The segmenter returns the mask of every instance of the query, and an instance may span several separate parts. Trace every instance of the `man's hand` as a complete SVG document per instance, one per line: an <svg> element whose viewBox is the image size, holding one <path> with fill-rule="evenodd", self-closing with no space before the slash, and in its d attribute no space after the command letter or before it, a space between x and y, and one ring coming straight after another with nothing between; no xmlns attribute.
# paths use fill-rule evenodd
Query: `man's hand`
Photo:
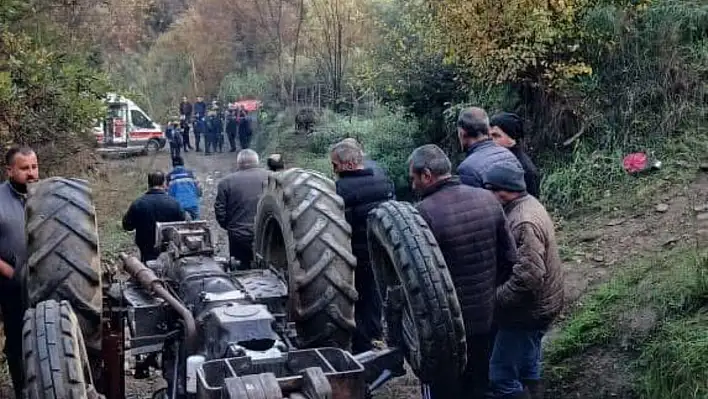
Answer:
<svg viewBox="0 0 708 399"><path fill-rule="evenodd" d="M14 268L9 265L8 263L1 259L0 260L0 275L1 275L7 278L8 280L13 278L14 274Z"/></svg>

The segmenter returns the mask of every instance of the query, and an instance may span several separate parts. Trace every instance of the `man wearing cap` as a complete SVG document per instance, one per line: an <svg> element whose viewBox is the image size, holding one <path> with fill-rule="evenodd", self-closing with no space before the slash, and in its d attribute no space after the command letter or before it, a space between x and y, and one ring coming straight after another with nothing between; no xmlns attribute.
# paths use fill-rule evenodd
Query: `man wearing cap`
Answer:
<svg viewBox="0 0 708 399"><path fill-rule="evenodd" d="M493 116L490 120L490 135L497 144L510 150L515 156L520 163L524 171L524 176L527 192L539 199L540 191L541 176L536 166L523 149L519 142L523 137L523 121L517 114L511 113L503 112Z"/></svg>
<svg viewBox="0 0 708 399"><path fill-rule="evenodd" d="M490 124L487 113L482 108L471 107L461 111L457 123L457 129L458 139L463 150L467 155L465 160L456 168L462 183L475 187L482 187L485 173L494 168L496 164L503 162L519 163L516 157L507 149L496 144L489 136Z"/></svg>
<svg viewBox="0 0 708 399"><path fill-rule="evenodd" d="M452 381L440 382L424 388L424 393L429 391L433 399L462 398L483 398L487 388L490 352L493 341L493 321L495 288L498 281L502 281L516 262L516 248L502 208L494 196L488 191L462 184L457 177L452 176L450 160L439 147L429 144L417 148L411 155L408 163L413 189L423 198L417 207L422 217L428 224L439 245L448 267L461 306L467 338L467 365L462 376L451 376Z"/></svg>
<svg viewBox="0 0 708 399"><path fill-rule="evenodd" d="M523 169L515 163L501 163L485 175L484 187L493 192L502 204L518 249L519 259L509 275L496 290L496 301L495 320L498 326L490 363L490 387L494 398L526 398L539 399L543 397L543 389L541 381L541 340L546 330L561 311L564 300L562 268L552 220L543 206L537 199L526 192Z"/></svg>
<svg viewBox="0 0 708 399"><path fill-rule="evenodd" d="M282 158L282 154L271 154L267 159L267 168L272 172L277 172L282 170L285 168L283 159Z"/></svg>

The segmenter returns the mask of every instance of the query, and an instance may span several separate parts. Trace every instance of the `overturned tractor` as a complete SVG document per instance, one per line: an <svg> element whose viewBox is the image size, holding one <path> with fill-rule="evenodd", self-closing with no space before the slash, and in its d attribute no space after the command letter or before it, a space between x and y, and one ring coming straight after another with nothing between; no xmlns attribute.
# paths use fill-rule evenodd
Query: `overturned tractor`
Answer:
<svg viewBox="0 0 708 399"><path fill-rule="evenodd" d="M127 254L120 255L128 279L100 271L94 211L87 182L55 178L37 183L28 201L27 224L31 254L26 280L30 289L25 323L26 397L33 399L92 398L125 399L124 365L125 355L137 358L136 378L152 367L161 369L168 386L152 397L179 398L253 398L274 399L367 398L388 380L404 374L404 358L422 382L434 382L454 375L464 369L466 349L460 309L443 257L426 223L409 204L392 201L383 204L369 214L369 240L379 291L384 299L387 347L355 355L349 353L357 294L353 284L356 259L351 255L350 227L345 220L342 199L336 195L333 182L315 172L293 169L271 174L255 220L255 264L237 265L216 255L207 222L160 223L156 230L156 241L162 253L157 260L144 264ZM131 333L124 337L125 326Z"/></svg>

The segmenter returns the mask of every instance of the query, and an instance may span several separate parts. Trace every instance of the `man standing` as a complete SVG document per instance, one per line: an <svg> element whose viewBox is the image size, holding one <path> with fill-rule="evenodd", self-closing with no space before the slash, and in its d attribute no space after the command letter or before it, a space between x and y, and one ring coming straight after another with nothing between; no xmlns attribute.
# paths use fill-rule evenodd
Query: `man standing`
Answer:
<svg viewBox="0 0 708 399"><path fill-rule="evenodd" d="M360 148L364 156L364 164L365 168L373 170L375 174L380 175L386 176L386 172L378 165L378 163L368 157L364 150L363 146L360 142L353 138L347 138L342 141L347 142L351 144Z"/></svg>
<svg viewBox="0 0 708 399"><path fill-rule="evenodd" d="M237 109L230 109L228 113L226 125L225 129L227 134L230 147L230 152L236 152L236 142L235 142L239 127L237 117Z"/></svg>
<svg viewBox="0 0 708 399"><path fill-rule="evenodd" d="M394 198L394 185L385 175L375 174L373 170L364 166L363 152L359 146L345 140L334 145L330 152L330 158L334 173L338 176L336 183L337 194L345 201L345 216L352 229L351 241L352 251L357 260L357 266L355 270L355 285L359 298L355 305L355 317L357 329L353 337L352 348L354 354L364 352L373 348L372 341L382 339L382 305L378 294L370 261L367 238L367 213L383 202Z"/></svg>
<svg viewBox="0 0 708 399"><path fill-rule="evenodd" d="M207 132L206 137L205 154L211 154L212 152L216 152L219 141L219 137L222 136L223 125L220 118L215 110L210 110L206 128Z"/></svg>
<svg viewBox="0 0 708 399"><path fill-rule="evenodd" d="M526 153L518 142L523 136L523 121L519 116L513 113L502 112L493 116L490 121L490 134L495 143L508 149L513 153L523 168L524 172L524 177L527 193L539 199L540 191L541 176L537 168L531 159Z"/></svg>
<svg viewBox="0 0 708 399"><path fill-rule="evenodd" d="M207 106L203 99L203 97L199 96L198 96L193 108L195 119L202 119L206 117L207 110Z"/></svg>
<svg viewBox="0 0 708 399"><path fill-rule="evenodd" d="M202 189L198 181L191 170L185 168L183 159L178 156L172 160L174 169L167 175L168 194L178 202L183 210L189 214L192 220L199 220L199 199L202 195Z"/></svg>
<svg viewBox="0 0 708 399"><path fill-rule="evenodd" d="M207 124L205 118L197 118L194 123L194 131L196 151L198 152L201 151L200 146L200 142L201 138L204 138L204 145L206 149L207 143L207 133L206 135L207 128Z"/></svg>
<svg viewBox="0 0 708 399"><path fill-rule="evenodd" d="M536 198L526 193L523 170L517 164L500 164L485 177L485 187L493 192L503 205L514 238L518 247L519 261L509 276L496 290L496 310L495 317L498 327L490 364L490 380L492 392L495 398L525 398L540 399L544 396L541 380L541 343L543 335L562 309L564 298L561 262L556 241L553 222L545 209Z"/></svg>
<svg viewBox="0 0 708 399"><path fill-rule="evenodd" d="M159 254L155 241L156 227L156 222L173 222L185 220L184 213L179 203L165 192L165 174L159 170L148 174L148 191L132 203L124 217L122 223L123 229L127 231L136 231L135 238L135 244L139 248L142 262L146 262L157 258Z"/></svg>
<svg viewBox="0 0 708 399"><path fill-rule="evenodd" d="M439 244L452 278L462 310L467 338L467 366L462 375L454 381L448 381L429 387L433 398L483 398L487 387L490 349L492 342L492 327L496 284L507 274L516 261L516 249L502 208L494 196L488 191L461 184L459 180L451 175L451 162L440 148L434 145L425 145L414 150L409 159L409 172L414 190L421 195L422 201L417 205L422 217L426 220Z"/></svg>
<svg viewBox="0 0 708 399"><path fill-rule="evenodd" d="M487 114L482 108L472 107L461 111L457 123L458 139L463 150L467 155L464 161L458 166L457 171L462 183L475 187L482 187L484 174L500 162L507 162L518 163L513 154L507 149L496 144L489 136L490 124Z"/></svg>
<svg viewBox="0 0 708 399"><path fill-rule="evenodd" d="M179 106L180 116L180 126L182 130L183 148L185 152L188 152L188 149L192 149L189 138L190 124L192 116L192 104L188 102L187 98L188 97L184 96Z"/></svg>
<svg viewBox="0 0 708 399"><path fill-rule="evenodd" d="M187 97L183 95L181 102L179 106L180 116L181 116L181 120L190 120L192 115L192 104L188 102Z"/></svg>
<svg viewBox="0 0 708 399"><path fill-rule="evenodd" d="M249 268L254 257L252 246L254 234L253 228L257 205L262 194L264 185L270 172L263 168L259 167L259 157L255 151L246 149L239 152L237 156L237 171L225 177L217 185L217 195L214 206L216 219L219 225L228 231L230 256L240 261L243 268Z"/></svg>
<svg viewBox="0 0 708 399"><path fill-rule="evenodd" d="M171 156L172 158L180 156L183 144L182 139L182 135L177 123L178 122L174 121L169 123L167 127L165 132L165 136L169 143Z"/></svg>
<svg viewBox="0 0 708 399"><path fill-rule="evenodd" d="M242 149L248 149L249 147L252 135L251 121L247 113L243 107L239 107L238 114L238 132L240 145Z"/></svg>
<svg viewBox="0 0 708 399"><path fill-rule="evenodd" d="M23 378L22 341L23 309L21 301L22 291L19 268L24 266L27 259L27 246L25 232L25 211L24 207L27 191L27 184L38 180L38 164L37 157L33 150L27 147L13 147L5 154L5 162L8 181L0 185L0 244L0 307L2 311L5 339L5 353L15 393L17 399L22 398Z"/></svg>

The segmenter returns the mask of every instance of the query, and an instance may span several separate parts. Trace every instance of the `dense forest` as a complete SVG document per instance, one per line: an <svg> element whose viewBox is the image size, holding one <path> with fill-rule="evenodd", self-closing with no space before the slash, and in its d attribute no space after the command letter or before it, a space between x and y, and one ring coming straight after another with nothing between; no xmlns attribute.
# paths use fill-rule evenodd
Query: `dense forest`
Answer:
<svg viewBox="0 0 708 399"><path fill-rule="evenodd" d="M380 159L402 187L407 185L403 161L414 145L436 141L452 152L458 149L451 132L458 109L469 104L481 105L493 113L501 110L518 112L526 122L526 145L544 168L544 198L558 210L571 210L588 204L613 185L625 182L619 160L622 154L634 150L649 151L666 160L698 156L693 142L704 135L708 94L708 4L701 0L512 0L508 1L404 0L106 0L4 0L0 6L0 143L25 142L41 148L46 165L60 169L60 161L91 144L86 129L101 111L99 98L108 90L122 91L135 99L160 123L174 114L180 97L217 97L225 101L246 97L263 98L272 130L290 127L296 107L313 106L320 108L320 125L308 139L310 157L323 154L329 142L352 134L360 139L370 154ZM271 140L266 131L260 141L264 149Z"/></svg>

